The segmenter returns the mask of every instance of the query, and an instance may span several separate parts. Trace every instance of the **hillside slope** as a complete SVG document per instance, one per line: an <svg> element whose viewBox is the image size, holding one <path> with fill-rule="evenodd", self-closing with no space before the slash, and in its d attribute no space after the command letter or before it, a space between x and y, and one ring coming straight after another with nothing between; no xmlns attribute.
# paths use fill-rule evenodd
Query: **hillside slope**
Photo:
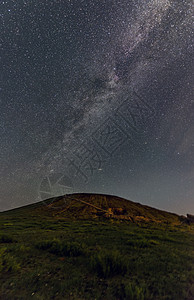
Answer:
<svg viewBox="0 0 194 300"><path fill-rule="evenodd" d="M53 198L33 204L25 206L9 211L9 213L26 213L27 211L31 214L51 215L56 218L65 218L88 219L99 218L103 217L130 221L133 222L146 222L167 223L172 223L175 225L179 225L182 221L182 217L175 214L160 210L128 200L115 196L98 194L74 193L76 194L71 194Z"/></svg>
<svg viewBox="0 0 194 300"><path fill-rule="evenodd" d="M114 196L91 194L74 194L54 198L0 213L0 300L37 299L69 300L94 299L104 300L108 299L117 300L137 299L152 300L170 299L175 300L194 300L194 226L180 225L180 216L162 211Z"/></svg>

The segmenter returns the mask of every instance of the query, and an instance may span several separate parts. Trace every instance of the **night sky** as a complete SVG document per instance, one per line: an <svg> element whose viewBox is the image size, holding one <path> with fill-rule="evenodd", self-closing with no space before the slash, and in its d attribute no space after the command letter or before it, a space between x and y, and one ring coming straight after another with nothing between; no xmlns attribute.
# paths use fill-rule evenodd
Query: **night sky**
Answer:
<svg viewBox="0 0 194 300"><path fill-rule="evenodd" d="M76 192L92 192L116 195L161 209L181 214L194 213L194 117L193 76L192 0L132 0L122 0L7 0L0 3L1 25L1 54L0 143L0 211L43 200L61 194Z"/></svg>

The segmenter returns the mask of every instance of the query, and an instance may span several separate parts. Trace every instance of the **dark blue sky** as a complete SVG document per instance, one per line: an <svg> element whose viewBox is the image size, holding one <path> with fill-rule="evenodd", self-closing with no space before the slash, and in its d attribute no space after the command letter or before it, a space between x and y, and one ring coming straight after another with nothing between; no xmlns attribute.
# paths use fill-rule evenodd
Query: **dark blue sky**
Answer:
<svg viewBox="0 0 194 300"><path fill-rule="evenodd" d="M93 192L113 194L166 210L183 214L194 213L194 124L193 70L192 15L191 1L125 1L102 0L104 1L20 0L16 1L8 0L0 3L2 42L0 120L0 211L33 202L66 192Z"/></svg>

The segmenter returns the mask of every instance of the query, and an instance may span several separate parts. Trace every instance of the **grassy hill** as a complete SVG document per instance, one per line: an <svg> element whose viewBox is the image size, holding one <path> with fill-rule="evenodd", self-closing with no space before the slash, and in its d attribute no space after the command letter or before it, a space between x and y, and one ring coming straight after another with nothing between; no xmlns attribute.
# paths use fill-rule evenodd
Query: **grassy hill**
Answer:
<svg viewBox="0 0 194 300"><path fill-rule="evenodd" d="M75 194L66 195L58 197L53 198L19 208L8 211L11 213L22 214L26 212L37 215L38 213L42 216L53 216L54 218L77 219L89 219L102 218L122 220L128 221L136 223L141 222L149 222L170 224L179 225L182 223L182 218L176 214L171 213L157 209L115 196L98 194L75 193Z"/></svg>
<svg viewBox="0 0 194 300"><path fill-rule="evenodd" d="M114 196L93 194L73 194L50 199L8 211L0 213L0 299L4 300L23 299L118 299L155 300L159 299L194 300L194 228L192 224L186 224L183 218L178 215L159 210Z"/></svg>

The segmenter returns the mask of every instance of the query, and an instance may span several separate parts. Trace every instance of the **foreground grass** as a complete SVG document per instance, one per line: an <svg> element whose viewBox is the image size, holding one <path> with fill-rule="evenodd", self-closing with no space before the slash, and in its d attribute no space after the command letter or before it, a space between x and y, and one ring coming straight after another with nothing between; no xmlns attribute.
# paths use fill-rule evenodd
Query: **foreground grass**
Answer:
<svg viewBox="0 0 194 300"><path fill-rule="evenodd" d="M0 214L0 299L6 300L21 299L115 299L153 300L162 299L190 300L194 299L194 229L188 226L183 228L141 224L137 225L129 223L120 223L102 220L101 221L77 220L68 221L54 218L12 213Z"/></svg>

